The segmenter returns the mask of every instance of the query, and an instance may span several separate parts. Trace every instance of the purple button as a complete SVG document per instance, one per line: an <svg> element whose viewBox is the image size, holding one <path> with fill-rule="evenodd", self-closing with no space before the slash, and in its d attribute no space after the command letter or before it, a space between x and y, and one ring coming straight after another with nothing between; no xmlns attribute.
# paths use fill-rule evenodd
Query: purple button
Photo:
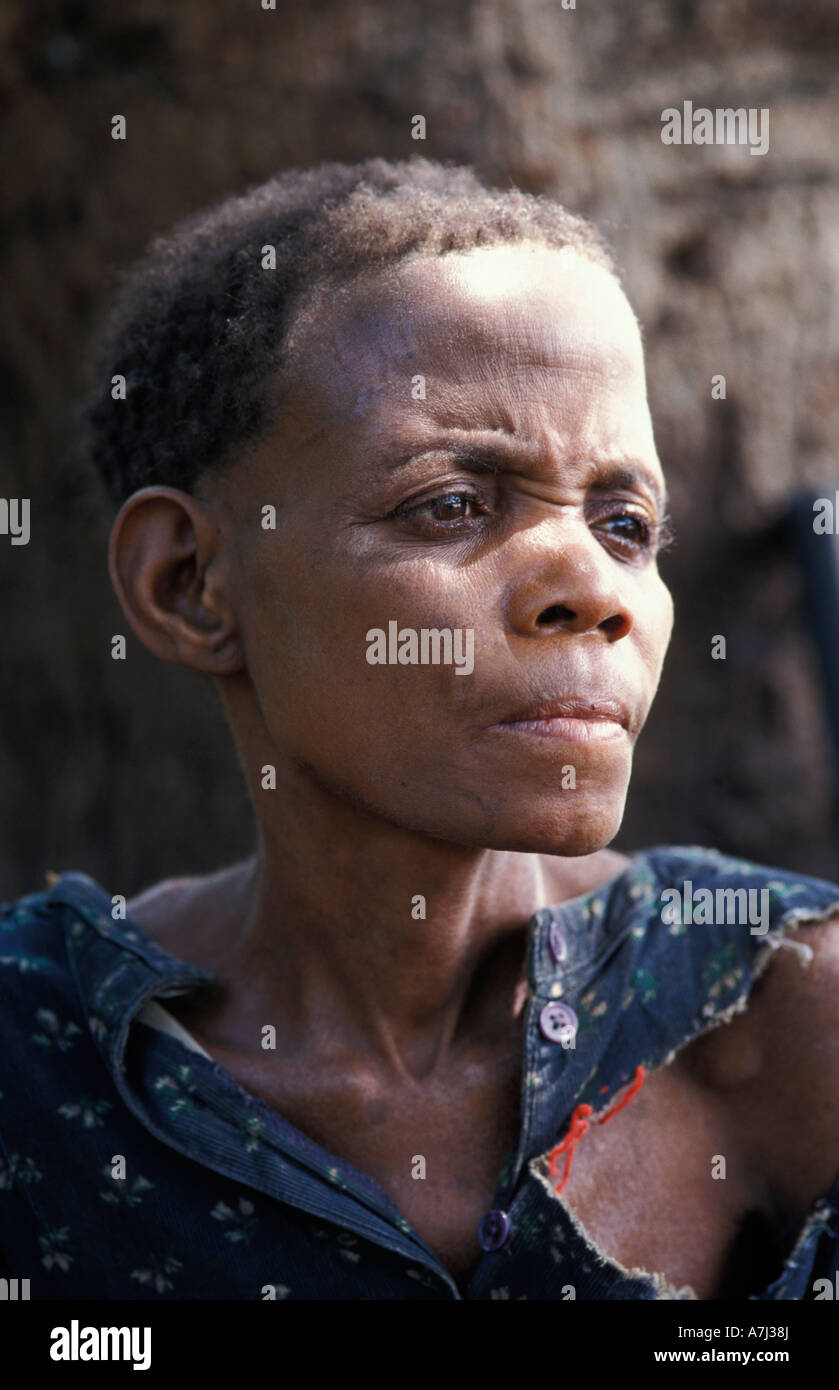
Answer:
<svg viewBox="0 0 839 1390"><path fill-rule="evenodd" d="M567 954L567 944L564 933L560 925L556 920L552 920L550 924L549 933L549 946L551 954L555 962L558 963L565 961Z"/></svg>
<svg viewBox="0 0 839 1390"><path fill-rule="evenodd" d="M509 1236L511 1225L508 1215L504 1211L495 1209L486 1213L480 1223L478 1230L478 1237L481 1248L485 1251L493 1251L501 1248Z"/></svg>
<svg viewBox="0 0 839 1390"><path fill-rule="evenodd" d="M572 1008L566 1004L556 1001L551 1001L544 1006L539 1015L539 1026L543 1036L551 1042L559 1043L566 1047L572 1044L578 1030L578 1019Z"/></svg>

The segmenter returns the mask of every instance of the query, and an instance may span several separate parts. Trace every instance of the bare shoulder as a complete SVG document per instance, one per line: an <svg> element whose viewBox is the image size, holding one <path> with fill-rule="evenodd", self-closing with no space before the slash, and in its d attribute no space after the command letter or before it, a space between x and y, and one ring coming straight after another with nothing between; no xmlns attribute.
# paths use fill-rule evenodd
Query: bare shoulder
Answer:
<svg viewBox="0 0 839 1390"><path fill-rule="evenodd" d="M768 963L754 986L749 1005L759 1032L765 1055L779 1076L789 1072L802 1084L820 1087L826 1101L824 1086L832 1084L834 1104L839 1105L839 915L802 925L787 933L772 950Z"/></svg>
<svg viewBox="0 0 839 1390"><path fill-rule="evenodd" d="M252 860L246 860L207 875L193 875L166 879L143 890L126 904L127 915L153 940L167 952L198 964L207 959L217 936L229 922L245 882L251 873Z"/></svg>
<svg viewBox="0 0 839 1390"><path fill-rule="evenodd" d="M737 1120L749 1151L762 1170L768 1187L783 1209L794 1217L803 1214L814 1201L828 1192L839 1174L839 915L795 928L771 948L742 1015L703 1038L694 1056Z"/></svg>

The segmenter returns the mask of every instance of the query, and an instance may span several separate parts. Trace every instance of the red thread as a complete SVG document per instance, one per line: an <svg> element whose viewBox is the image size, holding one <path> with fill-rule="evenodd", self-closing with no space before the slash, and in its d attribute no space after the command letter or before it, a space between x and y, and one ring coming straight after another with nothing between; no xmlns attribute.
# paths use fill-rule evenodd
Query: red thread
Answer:
<svg viewBox="0 0 839 1390"><path fill-rule="evenodd" d="M561 1182L555 1186L556 1193L561 1194L570 1176L576 1147L589 1128L590 1123L604 1124L626 1106L643 1084L646 1074L645 1068L640 1065L636 1069L635 1076L622 1099L603 1115L591 1121L589 1119L593 1112L592 1106L582 1102L573 1111L566 1136L549 1154L549 1174L553 1179L557 1175L559 1155L566 1154L565 1165Z"/></svg>

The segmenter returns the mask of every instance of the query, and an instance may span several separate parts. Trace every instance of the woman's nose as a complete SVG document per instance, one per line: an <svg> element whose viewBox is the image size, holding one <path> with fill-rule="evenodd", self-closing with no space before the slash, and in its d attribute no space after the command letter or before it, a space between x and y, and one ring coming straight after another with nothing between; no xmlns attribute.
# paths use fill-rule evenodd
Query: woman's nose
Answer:
<svg viewBox="0 0 839 1390"><path fill-rule="evenodd" d="M577 634L601 631L607 640L614 641L626 636L632 630L633 620L629 604L621 590L620 576L615 573L616 564L594 537L553 546L531 557L513 584L508 596L508 622L513 632L525 636L546 636L562 631Z"/></svg>

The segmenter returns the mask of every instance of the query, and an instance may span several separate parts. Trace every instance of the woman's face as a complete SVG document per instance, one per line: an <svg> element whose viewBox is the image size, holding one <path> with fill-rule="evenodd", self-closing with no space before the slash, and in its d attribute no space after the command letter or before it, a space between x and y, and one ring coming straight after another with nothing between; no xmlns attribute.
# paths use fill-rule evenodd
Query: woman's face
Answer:
<svg viewBox="0 0 839 1390"><path fill-rule="evenodd" d="M664 485L648 412L641 343L633 314L613 277L578 254L528 244L411 260L313 300L294 330L289 399L251 461L204 485L204 494L222 501L233 539L232 592L249 675L277 756L323 788L404 828L468 845L573 855L591 853L611 841L621 822L634 745L653 699L672 626L672 600L657 571L655 552ZM388 662L388 655L422 655L422 629L451 630L452 663ZM585 703L614 704L613 721L548 721L554 702ZM276 530L262 529L262 507L277 507ZM400 634L390 652L369 633Z"/></svg>

